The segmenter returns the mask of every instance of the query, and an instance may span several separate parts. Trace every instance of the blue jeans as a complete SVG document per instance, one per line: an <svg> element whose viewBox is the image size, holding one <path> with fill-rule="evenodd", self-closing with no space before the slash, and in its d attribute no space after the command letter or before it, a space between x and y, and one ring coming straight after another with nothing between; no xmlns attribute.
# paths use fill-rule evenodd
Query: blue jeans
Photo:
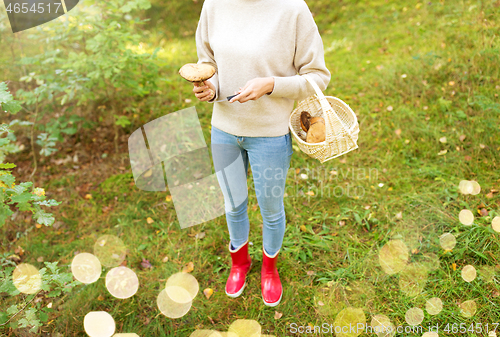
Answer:
<svg viewBox="0 0 500 337"><path fill-rule="evenodd" d="M284 237L286 221L283 201L286 178L293 152L290 132L284 136L272 137L242 137L229 134L212 126L211 135L211 142L212 156L218 181L224 195L226 219L231 243L233 248L239 248L248 240L249 232L249 220L247 211L248 195L247 179L248 175L248 161L251 166L256 195L263 221L263 245L266 252L271 256L280 250Z"/></svg>

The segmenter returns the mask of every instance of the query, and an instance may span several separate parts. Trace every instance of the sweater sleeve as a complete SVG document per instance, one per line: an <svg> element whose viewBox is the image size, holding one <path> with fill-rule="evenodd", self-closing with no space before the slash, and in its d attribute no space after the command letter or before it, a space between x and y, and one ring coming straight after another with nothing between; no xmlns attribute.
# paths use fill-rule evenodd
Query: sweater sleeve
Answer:
<svg viewBox="0 0 500 337"><path fill-rule="evenodd" d="M274 86L273 91L268 95L276 97L283 97L295 100L301 100L316 93L311 85L301 75L308 74L323 92L326 88L331 78L331 75L325 64L323 43L317 27L308 8L306 13L300 16L296 28L296 45L294 59L294 64L297 74L292 76L282 77L274 76Z"/></svg>
<svg viewBox="0 0 500 337"><path fill-rule="evenodd" d="M219 95L219 90L218 76L217 65L214 58L214 53L211 47L209 39L208 28L208 12L206 6L209 1L205 1L201 13L196 32L196 43L198 60L197 64L203 63L212 65L216 70L215 74L208 80L214 85L215 89L215 96L211 101L217 100Z"/></svg>

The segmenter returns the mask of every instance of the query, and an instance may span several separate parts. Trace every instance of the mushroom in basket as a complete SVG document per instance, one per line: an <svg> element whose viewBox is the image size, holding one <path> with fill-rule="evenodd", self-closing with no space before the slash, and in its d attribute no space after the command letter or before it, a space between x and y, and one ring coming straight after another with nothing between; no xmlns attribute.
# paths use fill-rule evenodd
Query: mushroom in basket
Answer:
<svg viewBox="0 0 500 337"><path fill-rule="evenodd" d="M300 118L301 126L304 131L307 132L306 137L306 142L311 143L317 143L325 141L325 120L321 117L313 117L306 111L302 111Z"/></svg>

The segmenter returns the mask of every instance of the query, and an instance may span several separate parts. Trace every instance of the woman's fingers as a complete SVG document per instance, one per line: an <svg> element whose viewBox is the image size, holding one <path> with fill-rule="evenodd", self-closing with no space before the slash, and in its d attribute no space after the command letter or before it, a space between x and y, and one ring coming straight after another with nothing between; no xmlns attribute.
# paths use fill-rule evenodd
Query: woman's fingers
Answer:
<svg viewBox="0 0 500 337"><path fill-rule="evenodd" d="M208 85L198 86L194 85L193 90L194 95L195 93L195 97L201 101L207 101L213 98L215 93L213 89L212 90L213 85Z"/></svg>

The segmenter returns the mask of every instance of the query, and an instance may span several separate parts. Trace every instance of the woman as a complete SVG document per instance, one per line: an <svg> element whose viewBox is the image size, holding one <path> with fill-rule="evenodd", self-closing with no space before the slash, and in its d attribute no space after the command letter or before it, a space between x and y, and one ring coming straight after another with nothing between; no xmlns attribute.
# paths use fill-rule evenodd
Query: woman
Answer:
<svg viewBox="0 0 500 337"><path fill-rule="evenodd" d="M282 244L286 225L283 199L286 178L292 153L291 136L288 123L294 102L314 94L314 90L301 75L308 74L324 91L330 80L330 73L325 65L322 39L309 9L303 0L205 0L196 33L198 63L210 64L216 68L216 74L202 86L193 88L194 95L201 101L211 102L223 100L214 104L211 135L212 155L219 183L224 194L226 217L230 238L229 248L232 264L225 290L229 297L238 297L246 286L246 276L252 264L248 251L249 221L247 211L247 183L248 161L251 165L256 195L263 220L263 260L261 272L261 290L264 303L269 306L277 306L281 300L283 291L276 265L278 254ZM229 101L224 98L233 94L238 94Z"/></svg>

